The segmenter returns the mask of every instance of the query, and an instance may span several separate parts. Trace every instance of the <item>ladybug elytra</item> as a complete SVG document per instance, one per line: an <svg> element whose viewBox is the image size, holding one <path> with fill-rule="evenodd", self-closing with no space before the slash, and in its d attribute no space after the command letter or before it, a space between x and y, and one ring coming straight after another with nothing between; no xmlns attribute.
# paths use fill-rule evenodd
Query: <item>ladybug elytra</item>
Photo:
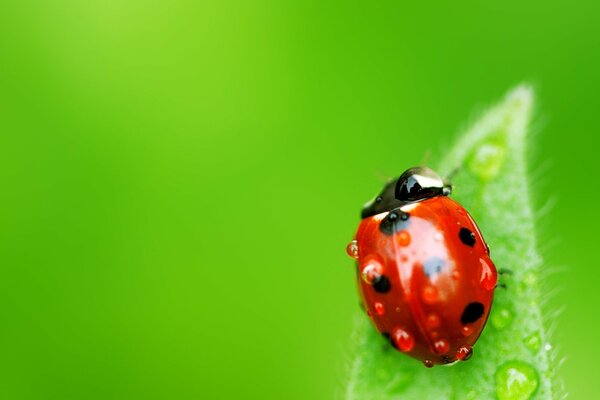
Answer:
<svg viewBox="0 0 600 400"><path fill-rule="evenodd" d="M359 290L363 304L378 331L387 338L395 349L421 361L428 367L438 364L449 364L459 360L468 360L473 354L472 348L485 326L490 310L497 281L497 272L489 254L489 249L472 217L461 205L449 198L451 186L429 168L417 167L406 170L398 179L390 181L376 198L363 207L361 221L354 239L347 247L347 253L357 261Z"/></svg>

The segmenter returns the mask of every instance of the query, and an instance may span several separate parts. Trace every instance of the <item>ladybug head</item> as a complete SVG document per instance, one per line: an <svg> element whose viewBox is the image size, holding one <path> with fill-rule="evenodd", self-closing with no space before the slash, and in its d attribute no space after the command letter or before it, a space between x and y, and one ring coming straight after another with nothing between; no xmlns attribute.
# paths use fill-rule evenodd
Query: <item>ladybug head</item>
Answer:
<svg viewBox="0 0 600 400"><path fill-rule="evenodd" d="M397 179L390 180L378 195L364 206L361 213L361 217L365 218L400 207L406 204L419 201L438 196L446 196L450 194L452 189L451 185L444 181L439 175L429 168L425 167L415 167L407 170Z"/></svg>

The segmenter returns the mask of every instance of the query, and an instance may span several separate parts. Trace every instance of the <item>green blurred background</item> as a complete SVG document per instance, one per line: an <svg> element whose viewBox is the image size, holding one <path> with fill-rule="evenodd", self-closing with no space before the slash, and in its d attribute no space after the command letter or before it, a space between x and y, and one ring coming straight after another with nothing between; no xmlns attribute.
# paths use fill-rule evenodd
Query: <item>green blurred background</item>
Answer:
<svg viewBox="0 0 600 400"><path fill-rule="evenodd" d="M567 269L547 279L548 312L564 306L566 311L555 320L555 344L567 359L560 373L573 399L587 399L597 392L596 364L600 351L595 345L600 324L596 246L599 157L596 121L600 104L600 4L592 1L505 1L415 5L396 2L156 1L1 1L0 6L0 251L3 261L0 282L0 396L6 399L333 399L342 392L353 316L358 312L352 266L343 249L357 227L359 206L376 192L384 179L428 158L434 165L460 129L517 83L528 81L537 89L538 109L531 146L534 195L538 209L551 202L538 221L547 269Z"/></svg>

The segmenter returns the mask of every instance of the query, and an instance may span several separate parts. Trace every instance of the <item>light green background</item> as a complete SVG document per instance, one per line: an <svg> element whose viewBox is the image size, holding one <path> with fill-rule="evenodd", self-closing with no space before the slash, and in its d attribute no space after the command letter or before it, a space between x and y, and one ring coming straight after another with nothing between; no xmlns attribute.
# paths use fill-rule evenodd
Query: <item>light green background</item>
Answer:
<svg viewBox="0 0 600 400"><path fill-rule="evenodd" d="M567 359L560 373L573 399L597 397L599 305L598 228L598 126L600 86L600 5L592 1L506 1L416 5L412 2L252 2L140 1L5 1L0 2L0 309L0 397L8 399L332 399L342 391L352 319L358 310L352 266L343 249L357 227L359 206L378 190L382 180L428 158L435 163L456 135L480 111L522 80L534 83L539 99L531 150L532 189L538 207L555 202L538 220L546 270L567 269L547 279L548 312L564 306L565 312L555 320L555 344Z"/></svg>

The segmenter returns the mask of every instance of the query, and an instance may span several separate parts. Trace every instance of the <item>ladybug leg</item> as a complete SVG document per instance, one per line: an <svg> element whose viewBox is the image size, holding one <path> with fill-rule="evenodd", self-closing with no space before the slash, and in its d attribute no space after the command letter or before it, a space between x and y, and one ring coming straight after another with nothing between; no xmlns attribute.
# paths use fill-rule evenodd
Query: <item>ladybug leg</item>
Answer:
<svg viewBox="0 0 600 400"><path fill-rule="evenodd" d="M500 277L504 277L509 276L513 274L512 270L506 269L500 269L498 270L498 274ZM496 284L496 288L499 288L506 289L507 287L506 283L502 282L500 282Z"/></svg>

